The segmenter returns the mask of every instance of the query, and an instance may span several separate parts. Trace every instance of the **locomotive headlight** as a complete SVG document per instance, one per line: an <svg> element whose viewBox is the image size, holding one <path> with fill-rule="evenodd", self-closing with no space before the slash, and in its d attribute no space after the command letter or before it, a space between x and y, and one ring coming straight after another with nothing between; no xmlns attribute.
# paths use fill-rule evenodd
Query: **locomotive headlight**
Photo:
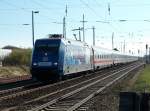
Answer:
<svg viewBox="0 0 150 111"><path fill-rule="evenodd" d="M53 64L56 66L59 64L56 62Z"/></svg>
<svg viewBox="0 0 150 111"><path fill-rule="evenodd" d="M38 64L35 62L32 64L35 66Z"/></svg>

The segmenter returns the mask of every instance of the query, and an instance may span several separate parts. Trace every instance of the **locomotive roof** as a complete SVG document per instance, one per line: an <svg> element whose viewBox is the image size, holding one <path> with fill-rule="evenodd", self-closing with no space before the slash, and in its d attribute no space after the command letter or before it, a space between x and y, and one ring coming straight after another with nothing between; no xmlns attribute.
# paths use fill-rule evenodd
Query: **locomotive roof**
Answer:
<svg viewBox="0 0 150 111"><path fill-rule="evenodd" d="M112 53L113 51L114 50L104 48L97 46L93 46L92 45L93 49L98 50L100 50L104 52L108 52Z"/></svg>
<svg viewBox="0 0 150 111"><path fill-rule="evenodd" d="M66 45L72 45L84 47L90 47L87 43L80 41L70 39L60 38L44 38L40 39L36 39L39 40L60 40ZM133 56L135 55L129 54L125 54L121 52L109 49L104 48L97 46L92 46L93 49L102 51L103 52L110 53L114 53L120 55L124 55Z"/></svg>
<svg viewBox="0 0 150 111"><path fill-rule="evenodd" d="M36 39L39 40L60 40L66 45L75 45L85 47L90 47L87 43L80 41L68 39L62 38L44 38L40 39Z"/></svg>

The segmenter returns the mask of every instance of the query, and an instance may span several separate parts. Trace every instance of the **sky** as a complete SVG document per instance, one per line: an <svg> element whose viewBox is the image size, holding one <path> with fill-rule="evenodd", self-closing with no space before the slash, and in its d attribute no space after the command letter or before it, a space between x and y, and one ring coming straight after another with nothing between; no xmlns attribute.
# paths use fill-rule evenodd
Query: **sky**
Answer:
<svg viewBox="0 0 150 111"><path fill-rule="evenodd" d="M32 11L39 11L39 13L34 13L35 33L35 39L44 38L49 34L62 34L63 30L63 24L62 24L64 15L66 18L66 29L67 35L66 37L70 39L74 39L73 34L76 34L78 39L78 31L71 31L78 28L82 26L83 13L85 17L85 32L85 42L92 45L92 36L93 38L92 27L95 26L96 46L102 47L110 49L112 48L112 33L114 33L114 46L122 52L125 44L125 52L129 53L129 49L133 54L138 54L138 50L140 50L140 55L145 54L145 46L147 43L150 47L150 13L149 15L150 9L150 0L0 0L0 47L7 45L11 45L26 48L32 47ZM66 4L67 6L67 16L66 13ZM23 25L27 23L29 25ZM82 30L81 32L81 38L82 36Z"/></svg>

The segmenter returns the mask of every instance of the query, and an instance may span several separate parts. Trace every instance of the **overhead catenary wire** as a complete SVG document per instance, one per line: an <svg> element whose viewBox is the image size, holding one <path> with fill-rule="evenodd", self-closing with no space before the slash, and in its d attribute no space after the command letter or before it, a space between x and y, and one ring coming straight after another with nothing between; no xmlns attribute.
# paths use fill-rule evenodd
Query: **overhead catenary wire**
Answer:
<svg viewBox="0 0 150 111"><path fill-rule="evenodd" d="M103 18L103 17L98 15L96 11L88 5L89 4L84 1L85 0L80 0L80 2L93 12L95 15L101 17L99 18Z"/></svg>
<svg viewBox="0 0 150 111"><path fill-rule="evenodd" d="M100 7L102 7L102 3L101 5L97 0L94 0L96 4Z"/></svg>
<svg viewBox="0 0 150 111"><path fill-rule="evenodd" d="M34 10L43 9L41 10L46 9L46 10L49 9L50 10L51 9L55 9L56 11L57 8L50 8L45 5L41 5L41 3L34 0L30 2L32 2L38 6L42 7L40 8L33 8L35 9L29 8L23 8L12 3L8 2L6 2L5 0L1 0L5 2L2 3L4 3L14 8L15 9L10 9L11 12L12 10L15 11L23 11L29 13L31 13L33 9ZM55 19L48 16L44 14L40 13L39 15L41 15L39 16L48 20L53 23L57 21L56 17ZM69 22L77 22L75 23L80 22L69 17L67 17ZM5 11L9 11L9 9L3 9L4 12ZM61 10L65 8L60 8L58 9L61 9ZM2 10L0 10L0 14L1 12ZM6 25L10 25L12 24L8 24ZM55 12L51 11L52 12L54 13Z"/></svg>
<svg viewBox="0 0 150 111"><path fill-rule="evenodd" d="M102 18L103 18L103 17L96 13L96 11L88 5L85 1L81 0L80 1L80 2L92 11L97 17ZM108 25L114 30L112 31L117 30L118 32L118 29L111 24L113 23L108 23ZM102 20L100 20L106 22L108 21Z"/></svg>
<svg viewBox="0 0 150 111"><path fill-rule="evenodd" d="M23 7L25 8L23 8L11 2L9 2L5 0L1 0L1 2L6 4L12 7L13 8L15 9L13 10L21 10L25 12L32 13L30 12L34 9L30 8ZM90 4L86 2L88 1L85 2L84 0L80 0L80 2L90 10L91 10L91 12L95 14L97 17L102 18L94 9L94 8L89 5ZM32 0L34 1L30 1L37 5L41 7L40 9L51 9L51 7L48 7L45 5L43 3L46 3L45 2L42 3L43 2L39 1L38 1ZM56 17L55 19L54 19L48 16L49 15L45 15L41 13L40 12L39 17L45 18L52 22L57 21ZM118 30L116 27L115 25L114 27L112 23L108 23L108 25L112 27L113 29ZM77 21L72 20L68 17L66 18L68 19L67 22L76 22L76 23L79 21L75 20ZM116 21L114 20L108 20L114 22ZM96 3L98 2L99 6L100 5L98 1L97 0ZM74 7L70 7L68 8L72 8ZM90 22L89 19L88 22ZM102 21L107 21L105 20L104 20ZM127 21L132 21L130 20L129 20ZM41 5L41 3L43 4ZM2 11L1 9L0 11ZM135 21L134 19L133 21Z"/></svg>
<svg viewBox="0 0 150 111"><path fill-rule="evenodd" d="M54 12L50 10L53 9L49 7L48 7L42 3L34 0L31 1L31 2L40 7L43 9L45 9L50 11L52 12L50 13L54 13ZM58 13L61 14L60 12L58 12L58 10L55 10L59 8L53 8L54 10L57 11L57 12ZM62 7L61 9L63 9ZM56 12L55 12L55 15L56 13Z"/></svg>
<svg viewBox="0 0 150 111"><path fill-rule="evenodd" d="M3 2L4 3L14 8L15 6L16 9L14 10L19 10L19 9L25 12L29 13L33 12L31 11L35 9L26 8L23 8L19 6L13 4L9 2L7 2L4 0L2 0ZM56 19L51 19L53 18L49 17L46 15L40 13L41 16L39 17L46 18L49 20L56 21ZM37 10L36 8L35 10Z"/></svg>

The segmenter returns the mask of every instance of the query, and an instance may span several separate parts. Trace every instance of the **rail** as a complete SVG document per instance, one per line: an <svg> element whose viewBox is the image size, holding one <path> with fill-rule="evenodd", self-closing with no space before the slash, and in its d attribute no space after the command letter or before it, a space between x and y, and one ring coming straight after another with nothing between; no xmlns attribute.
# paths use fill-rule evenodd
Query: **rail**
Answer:
<svg viewBox="0 0 150 111"><path fill-rule="evenodd" d="M93 93L90 94L90 95L83 99L75 103L75 104L68 108L69 107L62 109L68 111L72 111L76 109L89 100L99 93L106 89L106 88L110 86L117 81L122 78L126 76L124 75L126 75L133 70L141 66L142 65L144 64L141 64L137 66L132 67L134 66L132 66L130 70L127 68L121 70L112 74L101 79L87 85L77 89L62 96L47 103L38 107L34 108L30 110L27 111L39 111L54 110L52 106L50 106L64 100L65 99L70 97L90 87L98 83L107 79L111 77L112 78L119 73L123 71L128 70L120 76L110 81L102 87L97 90ZM57 110L59 110L58 108Z"/></svg>

